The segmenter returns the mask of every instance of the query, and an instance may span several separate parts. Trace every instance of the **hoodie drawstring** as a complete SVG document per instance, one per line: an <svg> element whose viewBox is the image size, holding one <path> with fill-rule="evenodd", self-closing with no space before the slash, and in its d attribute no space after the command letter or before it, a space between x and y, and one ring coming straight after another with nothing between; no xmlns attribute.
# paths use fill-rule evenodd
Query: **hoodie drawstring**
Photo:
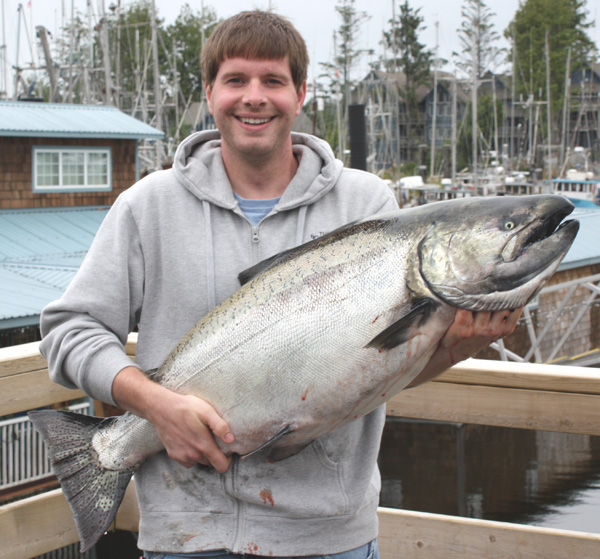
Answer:
<svg viewBox="0 0 600 559"><path fill-rule="evenodd" d="M304 235L305 223L305 219L307 208L306 204L299 208L298 219L296 233L296 246L302 244Z"/></svg>
<svg viewBox="0 0 600 559"><path fill-rule="evenodd" d="M216 306L215 275L214 245L213 240L210 211L210 203L205 200L202 202L203 206L205 225L205 233L206 253L207 293L208 309L210 310Z"/></svg>

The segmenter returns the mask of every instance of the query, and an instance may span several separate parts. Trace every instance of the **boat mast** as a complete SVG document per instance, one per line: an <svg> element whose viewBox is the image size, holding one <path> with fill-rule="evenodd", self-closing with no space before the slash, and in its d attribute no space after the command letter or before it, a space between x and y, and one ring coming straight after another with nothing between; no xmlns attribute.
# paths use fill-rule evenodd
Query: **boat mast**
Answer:
<svg viewBox="0 0 600 559"><path fill-rule="evenodd" d="M158 45L156 19L156 13L155 0L152 0L151 7L151 20L153 65L155 109L155 127L162 132L163 128L162 105L162 98L160 90L160 81L158 55ZM161 140L156 140L156 169L161 168L163 156L163 148Z"/></svg>
<svg viewBox="0 0 600 559"><path fill-rule="evenodd" d="M436 35L436 41L434 63L434 90L432 116L431 146L430 167L430 177L433 177L435 173L435 155L437 128L436 126L437 122L437 75L438 49L438 34L439 22L435 21Z"/></svg>
<svg viewBox="0 0 600 559"><path fill-rule="evenodd" d="M567 58L565 74L564 90L563 111L561 138L560 150L561 164L561 171L558 176L562 176L562 169L564 168L564 164L566 160L566 143L568 134L567 127L567 119L570 90L570 71L571 47L569 47L567 53Z"/></svg>
<svg viewBox="0 0 600 559"><path fill-rule="evenodd" d="M2 0L1 8L2 26L2 43L0 46L0 97L8 98L8 76L6 54L6 38L5 15L5 0Z"/></svg>
<svg viewBox="0 0 600 559"><path fill-rule="evenodd" d="M550 65L549 42L549 28L546 28L545 38L546 58L546 69L547 109L547 164L548 168L547 175L548 181L551 181L552 177L551 150L551 141L552 137L551 130L551 113L550 90Z"/></svg>

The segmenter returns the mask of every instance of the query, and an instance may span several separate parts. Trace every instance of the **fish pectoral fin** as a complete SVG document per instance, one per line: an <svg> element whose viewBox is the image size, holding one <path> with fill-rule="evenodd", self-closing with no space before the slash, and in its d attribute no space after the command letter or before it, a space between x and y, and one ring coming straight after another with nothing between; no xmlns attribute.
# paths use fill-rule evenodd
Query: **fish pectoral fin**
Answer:
<svg viewBox="0 0 600 559"><path fill-rule="evenodd" d="M275 435L268 440L257 448L241 456L242 460L265 449L271 446L279 440L284 436L289 434L293 432L291 425L287 424L276 432Z"/></svg>
<svg viewBox="0 0 600 559"><path fill-rule="evenodd" d="M390 350L403 344L410 340L418 333L418 329L424 325L439 305L437 302L429 298L420 298L415 301L409 313L386 328L368 343L364 348L374 348L383 351Z"/></svg>

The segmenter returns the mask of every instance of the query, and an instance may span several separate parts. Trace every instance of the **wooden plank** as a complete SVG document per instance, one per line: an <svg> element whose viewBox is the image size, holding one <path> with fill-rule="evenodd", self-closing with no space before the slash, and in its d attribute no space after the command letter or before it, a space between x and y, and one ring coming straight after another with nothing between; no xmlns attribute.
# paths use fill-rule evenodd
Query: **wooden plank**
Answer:
<svg viewBox="0 0 600 559"><path fill-rule="evenodd" d="M51 381L46 368L38 371L19 374L0 378L0 393L2 397L0 401L0 417L11 414L78 398L86 395L80 390L72 390L61 386Z"/></svg>
<svg viewBox="0 0 600 559"><path fill-rule="evenodd" d="M46 362L39 352L39 341L31 343L8 347L0 348L0 378L23 372L27 372L42 369L46 367Z"/></svg>
<svg viewBox="0 0 600 559"><path fill-rule="evenodd" d="M569 557L588 559L600 557L600 535L502 523L408 511L379 508L380 527L379 544L382 559L447 559L451 557L486 559L504 559L508 557L518 557L522 559L562 559ZM7 559L27 559L76 542L78 538L70 510L60 489L0 507L0 540L3 545L3 556ZM117 517L116 528L135 531L138 521L134 488L131 484Z"/></svg>
<svg viewBox="0 0 600 559"><path fill-rule="evenodd" d="M456 365L436 378L434 382L447 382L488 386L507 387L549 391L577 393L600 394L600 369L598 368L527 363L471 359Z"/></svg>
<svg viewBox="0 0 600 559"><path fill-rule="evenodd" d="M467 385L432 382L409 390L403 391L387 403L387 414L392 416L530 429L534 429L592 435L600 435L600 396L588 394L575 394Z"/></svg>
<svg viewBox="0 0 600 559"><path fill-rule="evenodd" d="M26 559L52 551L79 541L78 535L71 511L61 489L57 489L46 493L11 503L0 507L0 541L3 546L2 559ZM124 530L137 531L139 522L139 514L134 482L131 482L127 490L122 504L117 514L115 528Z"/></svg>
<svg viewBox="0 0 600 559"><path fill-rule="evenodd" d="M77 542L79 539L70 509L60 489L11 503L0 507L0 541L2 545L2 557L6 559L27 559Z"/></svg>
<svg viewBox="0 0 600 559"><path fill-rule="evenodd" d="M126 342L125 347L126 354L133 358L134 358L136 352L138 335L137 333L130 333Z"/></svg>
<svg viewBox="0 0 600 559"><path fill-rule="evenodd" d="M593 534L463 518L408 511L379 508L380 529L378 541L382 559L450 559L455 558L468 559L505 559L509 558L530 559L563 559L567 558L594 559L600 557L600 535Z"/></svg>

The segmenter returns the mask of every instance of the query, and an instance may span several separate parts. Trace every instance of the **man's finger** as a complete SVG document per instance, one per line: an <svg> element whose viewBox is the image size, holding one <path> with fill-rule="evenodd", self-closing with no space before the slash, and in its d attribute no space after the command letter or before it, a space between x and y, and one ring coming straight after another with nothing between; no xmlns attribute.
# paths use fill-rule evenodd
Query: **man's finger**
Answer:
<svg viewBox="0 0 600 559"><path fill-rule="evenodd" d="M213 434L227 444L229 444L233 442L235 438L229 426L209 403L203 400L199 400L199 405L198 414L202 423L208 427Z"/></svg>

